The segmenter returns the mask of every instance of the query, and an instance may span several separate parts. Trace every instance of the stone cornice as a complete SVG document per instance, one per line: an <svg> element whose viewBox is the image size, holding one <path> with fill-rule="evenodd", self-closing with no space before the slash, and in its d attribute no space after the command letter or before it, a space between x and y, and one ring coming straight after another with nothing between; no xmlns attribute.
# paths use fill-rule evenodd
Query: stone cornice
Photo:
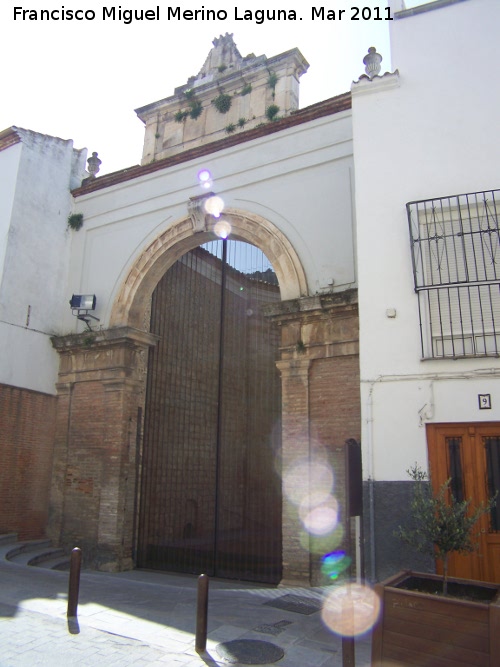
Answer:
<svg viewBox="0 0 500 667"><path fill-rule="evenodd" d="M99 331L85 332L63 336L55 336L51 338L52 345L60 353L78 351L86 348L107 347L111 344L116 344L131 343L140 347L151 347L157 344L159 337L148 332L138 330L131 327L118 327Z"/></svg>
<svg viewBox="0 0 500 667"><path fill-rule="evenodd" d="M371 79L365 75L361 76L358 81L352 83L351 90L353 97L356 97L365 94L374 93L396 88L400 86L399 71L396 69L393 73L387 72L380 76L376 76Z"/></svg>
<svg viewBox="0 0 500 667"><path fill-rule="evenodd" d="M159 171L180 164L212 154L230 147L251 141L322 117L336 114L351 109L351 93L349 92L294 112L282 119L267 123L261 126L203 145L145 165L136 165L129 168L99 177L72 191L73 196L77 197Z"/></svg>
<svg viewBox="0 0 500 667"><path fill-rule="evenodd" d="M301 317L305 314L320 311L328 311L334 309L338 310L347 307L351 310L357 307L358 300L357 295L357 289L351 289L340 292L335 292L327 294L319 294L270 304L264 307L265 314L279 321Z"/></svg>
<svg viewBox="0 0 500 667"><path fill-rule="evenodd" d="M241 66L234 71L230 71L225 75L219 76L215 79L208 78L206 82L195 79L195 81L187 83L177 87L172 95L157 101L148 104L136 109L135 112L141 121L146 122L147 117L165 107L179 102L179 97L186 89L195 88L197 95L201 95L206 91L220 90L220 88L231 83L232 81L241 79L247 77L262 68L267 69L278 66L283 63L291 62L295 67L297 78L308 70L309 64L301 53L298 48L295 48L270 58L263 56L253 58L247 62L244 60Z"/></svg>

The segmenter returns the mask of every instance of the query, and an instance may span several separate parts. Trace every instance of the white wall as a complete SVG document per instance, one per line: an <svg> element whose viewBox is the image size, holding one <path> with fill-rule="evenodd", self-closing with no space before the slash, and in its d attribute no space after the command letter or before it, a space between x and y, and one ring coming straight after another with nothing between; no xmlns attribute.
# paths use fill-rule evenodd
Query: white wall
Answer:
<svg viewBox="0 0 500 667"><path fill-rule="evenodd" d="M500 93L492 58L497 48L500 5L496 0L468 0L393 21L391 25L392 64L400 73L353 84L353 116L359 280L363 440L365 448L365 475L380 480L407 479L405 471L415 460L426 464L425 430L419 421L428 382L433 381L435 403L423 421L493 421L496 412L478 410L477 393L491 393L499 415L500 397L497 388L500 371L498 358L421 361L418 306L413 284L408 226L405 205L408 201L499 188L500 135L497 131ZM396 309L396 318L387 317L387 309Z"/></svg>
<svg viewBox="0 0 500 667"><path fill-rule="evenodd" d="M8 154L11 150L20 155L10 215L7 219L8 230L0 292L0 345L2 350L9 350L9 354L2 354L0 366L0 382L54 394L58 368L58 355L51 347L50 336L62 332L62 313L68 309L67 278L71 233L66 226L72 203L70 187L78 173L83 176L85 154L73 150L72 142L18 129L22 142L2 152Z"/></svg>
<svg viewBox="0 0 500 667"><path fill-rule="evenodd" d="M107 327L113 302L130 269L147 246L170 226L186 218L188 198L202 194L197 179L198 170L208 168L214 177L213 190L224 199L226 206L259 215L271 222L288 238L298 254L305 270L310 294L328 290L331 280L335 280L335 290L355 285L353 221L351 112L343 112L331 117L326 117L214 153L204 157L78 197L75 202L75 211L83 212L85 221L83 229L73 236L68 292L91 292L97 295L97 314L103 327ZM82 325L67 315L66 325L81 331Z"/></svg>
<svg viewBox="0 0 500 667"><path fill-rule="evenodd" d="M8 240L9 229L12 210L15 194L18 171L22 147L20 143L11 146L7 149L0 151L0 181L1 185L0 208L0 290L3 280L3 271Z"/></svg>

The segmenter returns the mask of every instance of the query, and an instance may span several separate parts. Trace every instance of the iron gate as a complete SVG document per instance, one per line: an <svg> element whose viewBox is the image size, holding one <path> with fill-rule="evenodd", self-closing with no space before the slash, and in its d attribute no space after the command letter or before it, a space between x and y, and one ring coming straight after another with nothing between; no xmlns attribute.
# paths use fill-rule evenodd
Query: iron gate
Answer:
<svg viewBox="0 0 500 667"><path fill-rule="evenodd" d="M279 473L281 400L279 375L275 365L279 341L279 329L263 312L264 306L280 299L276 277L266 257L255 246L232 240L217 240L189 252L171 267L156 287L152 301L151 331L161 337L158 346L150 352L146 396L137 551L137 565L143 567L275 583L281 579L281 482Z"/></svg>

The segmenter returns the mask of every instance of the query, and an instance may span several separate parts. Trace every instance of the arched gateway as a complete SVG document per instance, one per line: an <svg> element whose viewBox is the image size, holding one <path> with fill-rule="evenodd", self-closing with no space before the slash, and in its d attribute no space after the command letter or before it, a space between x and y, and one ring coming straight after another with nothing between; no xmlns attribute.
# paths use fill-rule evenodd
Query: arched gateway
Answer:
<svg viewBox="0 0 500 667"><path fill-rule="evenodd" d="M281 579L281 385L276 363L279 353L279 328L266 313L266 307L281 300L276 275L264 254L255 247L240 241L222 239L206 243L182 256L161 278L153 293L151 308L151 332L159 337L158 343L149 353L139 491L140 496L137 541L137 563L139 567L197 573L278 583Z"/></svg>
<svg viewBox="0 0 500 667"><path fill-rule="evenodd" d="M218 220L203 216L206 230L185 236L186 226L183 221L164 235L159 249L155 242L142 257L147 258L139 275L135 266L128 280L136 286L135 302L155 284L159 271L168 267L153 289L150 310L151 331L159 341L149 352L144 410L144 425L138 480L136 559L138 567L197 573L279 583L282 572L281 430L281 383L276 363L279 357L280 328L265 311L267 307L280 301L279 281L271 263L264 253L248 240L260 243L273 258L288 294L303 290L304 278L297 256L281 234L265 220L229 210L223 218L230 231L229 238L199 242L216 238L212 228ZM145 316L132 306L128 316ZM172 263L182 249L189 248L198 244Z"/></svg>
<svg viewBox="0 0 500 667"><path fill-rule="evenodd" d="M282 574L281 441L281 382L278 368L280 332L271 307L280 303L282 294L298 297L306 291L305 275L293 247L275 227L263 218L230 209L224 217L231 230L229 240L219 240L213 229L217 219L206 216L203 231L196 230L193 216L173 225L144 249L129 271L115 302L108 329L89 335L83 334L54 341L61 355L58 411L69 416L67 466L53 497L51 529L61 542L83 544L94 565L103 569L121 569L134 564L145 567L215 574L278 583ZM83 404L93 412L91 424L73 408Z"/></svg>
<svg viewBox="0 0 500 667"><path fill-rule="evenodd" d="M193 571L208 570L215 574L288 584L319 583L321 555L344 546L350 536L343 506L345 496L344 443L360 433L357 293L352 256L350 97L344 96L298 112L298 79L308 65L296 49L270 59L241 58L228 36L214 41L214 49L197 79L171 97L137 110L146 127L142 166L86 182L73 196L87 223L73 244L75 289L99 291L101 330L52 338L60 360L49 535L65 547L81 546L89 563L103 570L127 569L137 565ZM204 212L203 197L193 197L193 175L209 162L233 207L224 208L224 218L231 229L225 250L208 251L205 244L214 242L216 219ZM332 483L327 495L332 507L341 507L335 527L319 539L303 512L315 490L319 460L329 467ZM235 122L245 117L245 130L227 137L227 119L212 103L223 76ZM230 244L247 244L267 257L266 269L228 261ZM283 484L276 472L273 448L281 443L281 469L295 475L293 499L282 497ZM177 123L178 110L187 109L187 100L201 104L201 116ZM269 104L281 107L283 119L264 124ZM268 86L271 65L279 85ZM220 67L228 53L232 54L226 73ZM252 75L250 94L243 94L243 87ZM267 212L270 220L246 209ZM272 269L279 285L267 279ZM307 264L307 279L299 255Z"/></svg>

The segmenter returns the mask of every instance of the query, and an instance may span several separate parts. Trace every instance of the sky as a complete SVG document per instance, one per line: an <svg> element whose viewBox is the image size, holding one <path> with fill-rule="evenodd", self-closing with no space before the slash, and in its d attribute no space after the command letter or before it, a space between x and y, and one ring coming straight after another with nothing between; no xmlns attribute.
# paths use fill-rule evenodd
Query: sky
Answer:
<svg viewBox="0 0 500 667"><path fill-rule="evenodd" d="M309 70L301 77L300 108L351 90L351 82L364 73L363 57L371 45L383 56L382 72L391 70L388 21L375 19L387 17L387 0L331 0L324 10L335 10L335 20L312 19L313 0L283 2L279 0L232 2L206 0L199 4L173 1L169 6L162 0L122 0L121 4L100 0L2 0L0 8L0 53L1 71L0 102L0 131L14 125L45 134L73 140L75 148L97 151L102 163L99 176L137 164L141 161L144 127L133 110L174 94L174 89L200 70L212 45L212 39L231 32L242 56L252 53L271 57L297 47L309 63ZM125 10L159 9L159 20L126 22L103 17L103 7ZM220 20L168 19L168 7L182 10L219 10ZM40 20L40 10L58 10L62 16L62 9L87 12L87 20ZM254 14L256 9L296 11L297 20L267 20L258 24ZM245 15L245 11L253 12L253 20L235 19ZM33 14L21 10L36 10L38 19L28 20ZM14 21L14 7L20 8Z"/></svg>

